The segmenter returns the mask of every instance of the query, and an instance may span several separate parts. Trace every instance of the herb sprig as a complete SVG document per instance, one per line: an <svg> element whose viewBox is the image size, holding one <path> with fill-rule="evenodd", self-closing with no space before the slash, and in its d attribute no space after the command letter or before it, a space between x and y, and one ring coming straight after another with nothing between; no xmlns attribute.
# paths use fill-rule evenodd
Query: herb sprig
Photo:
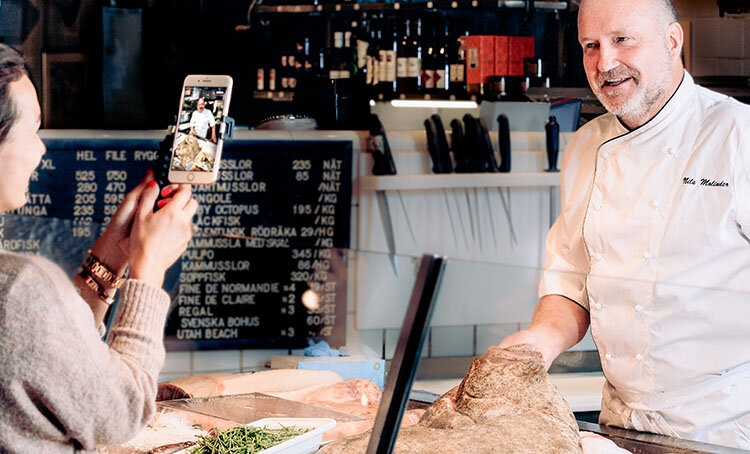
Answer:
<svg viewBox="0 0 750 454"><path fill-rule="evenodd" d="M191 450L189 454L254 454L274 446L311 430L312 429L302 429L292 426L275 429L270 429L262 427L238 426L224 431L217 429L214 435L206 436L198 436L197 446Z"/></svg>

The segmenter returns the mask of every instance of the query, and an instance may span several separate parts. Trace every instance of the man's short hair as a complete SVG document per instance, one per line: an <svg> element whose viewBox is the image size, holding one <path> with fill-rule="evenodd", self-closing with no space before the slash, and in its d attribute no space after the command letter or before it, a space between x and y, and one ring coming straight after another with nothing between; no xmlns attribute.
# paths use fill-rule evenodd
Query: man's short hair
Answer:
<svg viewBox="0 0 750 454"><path fill-rule="evenodd" d="M8 45L0 44L0 145L4 142L10 130L17 119L18 113L15 102L10 98L9 89L10 84L20 79L24 76L28 76L28 72L26 68L22 54Z"/></svg>
<svg viewBox="0 0 750 454"><path fill-rule="evenodd" d="M670 24L676 21L677 21L677 15L673 0L662 0L663 3L666 10L667 15L667 19L668 19Z"/></svg>

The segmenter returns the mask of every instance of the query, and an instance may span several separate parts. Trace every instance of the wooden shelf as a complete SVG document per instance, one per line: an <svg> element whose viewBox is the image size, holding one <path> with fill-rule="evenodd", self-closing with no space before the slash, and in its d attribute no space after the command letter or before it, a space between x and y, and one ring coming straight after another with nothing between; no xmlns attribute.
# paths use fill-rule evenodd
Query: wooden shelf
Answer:
<svg viewBox="0 0 750 454"><path fill-rule="evenodd" d="M424 190L448 188L514 187L554 187L560 185L560 172L536 172L534 173L479 173L457 174L422 174L383 176L364 176L359 179L361 189L373 191L382 190Z"/></svg>
<svg viewBox="0 0 750 454"><path fill-rule="evenodd" d="M499 8L524 8L526 2L522 0L433 0L429 1L401 3L402 2L384 3L348 3L287 5L262 5L255 10L259 13L300 13L335 12L370 11L393 11L402 10L413 11L436 10L469 9L495 10ZM569 2L557 1L535 1L534 5L537 10L559 11L566 10Z"/></svg>

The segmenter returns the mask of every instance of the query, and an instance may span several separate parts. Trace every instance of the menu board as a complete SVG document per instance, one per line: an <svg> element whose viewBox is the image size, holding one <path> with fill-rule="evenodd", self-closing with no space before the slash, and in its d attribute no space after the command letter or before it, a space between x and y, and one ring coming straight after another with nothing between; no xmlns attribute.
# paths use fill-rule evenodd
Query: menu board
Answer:
<svg viewBox="0 0 750 454"><path fill-rule="evenodd" d="M309 338L326 340L333 345L345 344L346 288L346 251L350 238L352 163L351 141L247 141L226 142L217 183L193 187L193 196L200 204L194 220L195 232L186 252L167 273L164 286L173 299L165 329L165 344L168 350L259 348L295 348L306 346ZM38 253L52 259L73 275L79 268L84 255L104 228L128 191L138 183L157 158L159 142L150 140L54 140L46 140L47 152L32 176L26 206L0 217L0 246L7 251Z"/></svg>

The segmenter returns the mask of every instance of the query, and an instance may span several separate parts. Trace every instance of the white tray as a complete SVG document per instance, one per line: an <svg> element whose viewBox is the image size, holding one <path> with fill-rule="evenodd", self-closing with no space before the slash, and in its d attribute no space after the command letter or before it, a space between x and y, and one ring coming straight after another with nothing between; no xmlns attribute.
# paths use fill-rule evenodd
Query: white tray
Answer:
<svg viewBox="0 0 750 454"><path fill-rule="evenodd" d="M329 418L265 418L249 424L247 426L258 427L265 427L269 429L279 429L283 427L294 426L298 428L311 429L310 431L293 438L270 448L259 452L258 454L273 454L277 453L292 454L311 454L317 452L322 441L323 434L336 426L336 420Z"/></svg>
<svg viewBox="0 0 750 454"><path fill-rule="evenodd" d="M319 450L323 435L327 431L335 427L336 421L330 418L291 418L276 417L272 418L265 418L246 425L253 427L264 427L270 429L278 429L285 427L293 426L304 429L312 429L312 430L265 450L259 452L256 454L313 454ZM187 454L194 446L180 451L174 454Z"/></svg>

